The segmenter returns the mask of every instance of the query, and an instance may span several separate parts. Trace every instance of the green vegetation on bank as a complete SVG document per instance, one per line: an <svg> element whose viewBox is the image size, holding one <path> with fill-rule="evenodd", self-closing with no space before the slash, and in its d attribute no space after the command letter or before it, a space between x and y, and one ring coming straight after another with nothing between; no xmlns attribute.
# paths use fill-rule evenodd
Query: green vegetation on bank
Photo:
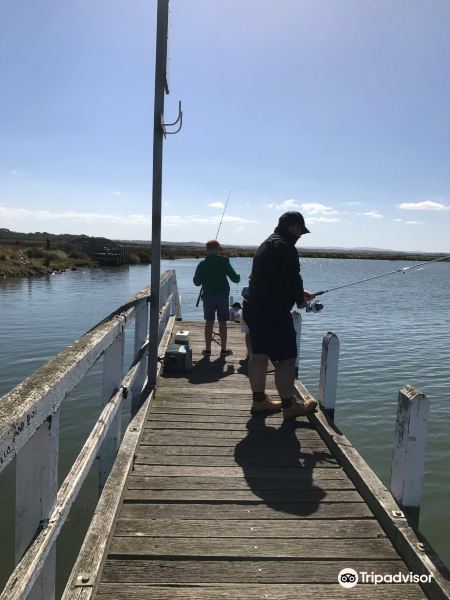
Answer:
<svg viewBox="0 0 450 600"><path fill-rule="evenodd" d="M17 245L13 245L0 244L0 278L11 277L17 277L36 276L60 272L70 269L75 269L79 267L94 267L95 263L90 257L76 253L69 253L60 249L48 250L40 246L22 247Z"/></svg>
<svg viewBox="0 0 450 600"><path fill-rule="evenodd" d="M101 244L108 243L126 250L122 256L120 264L149 264L151 260L151 243L124 241L111 242L103 238L65 234L60 235L41 232L27 234L0 228L0 278L35 276L84 267L92 268L114 264L115 255L102 255L98 253L90 255L75 248L80 241L96 241ZM363 249L304 248L300 246L299 257L317 258L399 260L421 262L444 256L436 253L403 252ZM202 259L205 255L204 245L193 243L174 243L162 242L161 258L172 260L186 258ZM242 257L253 257L257 248L249 246L233 246L225 245L222 252L231 258Z"/></svg>

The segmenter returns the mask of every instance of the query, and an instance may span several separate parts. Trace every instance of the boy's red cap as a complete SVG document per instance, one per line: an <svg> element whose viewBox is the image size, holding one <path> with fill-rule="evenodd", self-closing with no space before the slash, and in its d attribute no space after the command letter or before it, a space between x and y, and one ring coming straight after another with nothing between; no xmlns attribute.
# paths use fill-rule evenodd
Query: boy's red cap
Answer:
<svg viewBox="0 0 450 600"><path fill-rule="evenodd" d="M206 244L206 248L207 250L210 249L220 248L220 243L217 241L219 240L212 239L214 240L209 240Z"/></svg>

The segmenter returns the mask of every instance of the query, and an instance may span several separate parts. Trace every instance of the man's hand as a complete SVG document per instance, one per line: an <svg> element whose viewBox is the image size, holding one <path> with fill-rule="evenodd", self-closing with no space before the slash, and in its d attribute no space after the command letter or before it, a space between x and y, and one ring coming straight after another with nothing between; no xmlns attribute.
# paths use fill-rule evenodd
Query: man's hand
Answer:
<svg viewBox="0 0 450 600"><path fill-rule="evenodd" d="M305 302L306 301L310 301L316 297L314 293L310 293L310 292L305 290L304 293Z"/></svg>

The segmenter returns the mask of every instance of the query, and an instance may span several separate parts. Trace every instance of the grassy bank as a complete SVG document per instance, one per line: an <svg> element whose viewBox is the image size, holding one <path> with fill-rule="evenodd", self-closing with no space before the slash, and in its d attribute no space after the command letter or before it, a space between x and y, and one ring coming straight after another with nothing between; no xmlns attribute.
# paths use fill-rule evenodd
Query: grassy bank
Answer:
<svg viewBox="0 0 450 600"><path fill-rule="evenodd" d="M40 246L24 247L16 245L2 245L0 247L0 278L11 277L19 277L36 276L65 271L69 269L76 269L80 267L93 267L97 265L86 255L80 255L76 253L69 253L61 249L47 250Z"/></svg>

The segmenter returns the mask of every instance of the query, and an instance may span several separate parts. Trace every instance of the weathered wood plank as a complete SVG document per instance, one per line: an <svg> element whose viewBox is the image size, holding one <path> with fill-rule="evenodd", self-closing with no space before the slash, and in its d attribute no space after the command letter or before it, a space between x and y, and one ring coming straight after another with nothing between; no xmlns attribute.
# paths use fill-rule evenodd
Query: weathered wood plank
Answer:
<svg viewBox="0 0 450 600"><path fill-rule="evenodd" d="M168 446L192 446L235 447L238 442L243 439L242 434L231 432L221 432L219 437L210 431L195 432L195 430L187 430L170 432L159 430L144 430L143 445ZM304 435L302 433L297 442L291 442L298 447L298 441L301 448L313 447L317 444L323 444L321 438L315 435ZM278 445L268 441L266 437L255 436L255 438L260 438L266 447ZM289 447L289 443L287 440L284 445Z"/></svg>
<svg viewBox="0 0 450 600"><path fill-rule="evenodd" d="M108 559L105 565L103 583L131 583L138 588L138 583L153 584L193 584L212 583L221 584L251 583L280 585L301 583L312 584L335 584L339 571L349 566L358 572L375 572L390 575L401 573L407 576L409 572L402 560L377 561L365 560L334 560L330 561L322 560L250 560L237 561L233 560L182 560L184 561L139 559L133 561L116 559ZM375 586L358 585L350 591L353 598L353 592L361 587L365 590L366 599L372 597L368 595ZM304 595L291 595L288 600L301 599ZM394 594L396 586L392 584L387 586ZM248 598L243 593L236 598ZM327 600L334 600L335 596L330 595ZM407 584L398 585L402 590Z"/></svg>
<svg viewBox="0 0 450 600"><path fill-rule="evenodd" d="M150 445L142 444L139 451L147 458L151 456L158 458L162 457L197 456L216 456L224 458L234 458L236 453L235 446L211 446L201 447L194 445L177 445L173 446L165 445ZM327 454L331 455L328 451L327 447L319 445L315 441L302 445L300 449L287 447L285 448L286 452L292 451L292 456L300 458L310 456L312 452ZM253 457L268 458L273 457L279 446L270 445L262 448L260 452L255 448L251 447L242 451L240 455L246 457Z"/></svg>
<svg viewBox="0 0 450 600"><path fill-rule="evenodd" d="M124 503L120 514L121 518L157 519L163 518L190 519L297 519L301 518L314 519L356 519L373 517L372 513L364 502L356 503L323 503L301 504L295 505L278 503L275 511L273 507L266 506L262 503L250 505L229 504L225 506L214 504L144 504Z"/></svg>
<svg viewBox="0 0 450 600"><path fill-rule="evenodd" d="M285 520L204 520L162 519L145 520L141 519L128 519L120 518L117 523L114 536L180 537L193 538L201 537L222 538L234 537L247 538L311 538L315 539L330 538L340 539L367 538L386 538L385 534L377 521L373 519L349 520L321 520L309 521L304 519L291 522L287 528Z"/></svg>
<svg viewBox="0 0 450 600"><path fill-rule="evenodd" d="M298 490L260 490L256 489L238 490L209 490L200 492L196 490L162 490L128 489L125 495L125 500L129 502L187 502L191 501L202 502L242 503L246 502L251 503L259 502L272 503L283 503L290 504L320 502L356 502L361 501L361 497L356 490L327 490L312 486L308 489Z"/></svg>
<svg viewBox="0 0 450 600"><path fill-rule="evenodd" d="M244 477L248 478L261 477L266 477L276 479L297 479L303 476L309 477L313 468L309 467L296 467L292 468L288 467L281 468L257 467L224 467L192 466L172 466L144 465L136 464L134 470L135 474L151 476L155 475L160 476L187 476L216 477L220 476L229 477ZM341 471L339 467L334 467L330 466L327 473L324 477L328 477L330 472ZM323 469L315 469L317 472Z"/></svg>
<svg viewBox="0 0 450 600"><path fill-rule="evenodd" d="M184 438L185 444L172 444L171 439L165 444L157 444L153 443L152 435L145 431L143 437L141 447L142 451L163 454L167 456L191 455L214 456L234 456L236 451L236 444L227 444L223 445L219 439L215 445L209 444L205 447L199 447L199 444L191 444L188 438ZM260 445L260 447L254 446L242 450L242 454L265 456L273 456L279 449L300 456L305 453L308 454L313 450L329 454L328 448L318 435L302 441L301 445L298 443L287 443L282 445L272 442Z"/></svg>
<svg viewBox="0 0 450 600"><path fill-rule="evenodd" d="M214 486L218 481L228 485L229 481L235 479L242 481L267 481L293 488L297 485L304 485L304 482L321 482L332 480L341 480L353 486L353 484L341 468L320 469L308 468L294 469L293 472L284 470L282 474L276 469L249 469L244 472L238 467L233 468L223 467L214 469L201 467L162 467L151 465L135 465L132 477L147 477L158 478L163 477L167 479L183 478L192 481L192 486L199 477L204 481L210 480Z"/></svg>
<svg viewBox="0 0 450 600"><path fill-rule="evenodd" d="M349 598L349 591L337 584L320 585L298 584L281 586L277 584L257 585L242 585L232 584L225 586L172 586L130 585L102 584L99 590L98 598L113 598L117 600L140 600L144 598L155 600L236 600L236 598L245 598L245 600L292 600L296 598L316 600L337 600ZM369 587L367 585L357 586L351 590L351 597L357 600L365 600L369 598L375 600L417 600L426 598L418 585L411 584L395 585L383 584Z"/></svg>
<svg viewBox="0 0 450 600"><path fill-rule="evenodd" d="M236 460L232 457L210 456L167 456L159 455L155 457L150 452L148 458L143 452L139 452L136 456L135 465L187 466L198 467L233 467L239 464L246 472L248 468L257 467L302 468L306 467L310 468L313 466L317 469L335 469L339 465L335 459L321 453L312 450L310 454L303 454L300 458L277 456L267 458L255 456L241 456L239 460ZM141 450L149 447L143 446Z"/></svg>
<svg viewBox="0 0 450 600"><path fill-rule="evenodd" d="M180 490L187 489L198 490L199 494L203 490L226 490L249 489L247 488L266 490L270 489L279 490L292 490L309 488L313 485L319 486L323 489L355 489L354 484L337 468L331 471L328 479L327 475L331 470L313 470L306 475L293 479L248 478L216 477L150 477L131 474L128 484L128 489L175 489Z"/></svg>
<svg viewBox="0 0 450 600"><path fill-rule="evenodd" d="M240 454L239 457L229 456L168 456L160 453L155 455L152 451L152 447L142 446L136 457L135 464L163 465L174 466L232 467L236 465L240 465L246 469L250 467L286 467L295 468L310 467L314 465L315 468L336 468L338 465L337 461L329 454L313 449L290 456L261 456L245 454Z"/></svg>
<svg viewBox="0 0 450 600"><path fill-rule="evenodd" d="M191 538L171 538L125 537L113 537L109 551L109 557L166 557L193 557L224 558L230 557L239 558L265 558L342 559L399 559L398 555L390 542L384 539L345 539L337 540L329 538L325 545L321 540L311 539L290 539L272 538L268 540L264 538L229 538L225 539L203 538L197 538L194 545Z"/></svg>
<svg viewBox="0 0 450 600"><path fill-rule="evenodd" d="M223 431L236 431L246 435L248 432L245 422L229 424L218 421L211 423L201 423L177 422L169 420L165 422L150 420L148 420L146 424L146 429L151 429L155 430L159 429L178 430L188 429L203 430L210 430L218 432ZM267 425L256 423L252 425L252 432L259 432L273 433L271 432L267 432ZM292 430L292 432L299 431L297 430Z"/></svg>

